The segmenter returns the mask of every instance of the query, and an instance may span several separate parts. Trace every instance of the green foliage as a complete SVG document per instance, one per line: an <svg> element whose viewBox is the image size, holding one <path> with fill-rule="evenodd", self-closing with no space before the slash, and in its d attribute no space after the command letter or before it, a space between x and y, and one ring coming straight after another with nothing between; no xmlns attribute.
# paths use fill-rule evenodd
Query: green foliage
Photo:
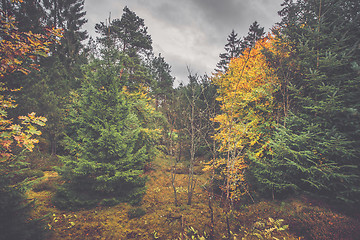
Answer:
<svg viewBox="0 0 360 240"><path fill-rule="evenodd" d="M149 99L141 91L129 93L124 85L127 75L118 76L118 71L123 65L127 58L125 55L111 51L106 53L104 60L96 60L88 66L87 78L80 90L73 94L73 102L67 119L69 130L63 141L65 149L71 154L62 158L64 166L57 169L67 183L55 198L55 203L60 207L66 207L65 201L73 202L73 207L80 206L84 200L84 207L93 206L95 202L99 202L103 199L115 198L124 201L141 201L139 193L143 193L146 179L142 174L145 164L152 160L155 153L155 148L159 132L153 124L156 112L149 104ZM119 58L114 62L109 62L110 58L114 59L115 55Z"/></svg>
<svg viewBox="0 0 360 240"><path fill-rule="evenodd" d="M258 221L254 223L250 231L243 230L245 236L241 238L244 240L248 240L255 239L264 240L269 239L273 240L278 239L280 239L274 236L277 236L275 235L288 230L288 225L283 224L284 220L282 219L274 219L270 217L267 219L263 219Z"/></svg>
<svg viewBox="0 0 360 240"><path fill-rule="evenodd" d="M24 161L24 157L19 154L17 157L13 156L6 162L0 162L0 240L15 239L23 240L38 239L45 239L47 232L45 226L45 217L38 219L31 216L32 211L36 208L34 199L29 199L26 193L32 185L37 183L36 179L44 175L43 171L28 169L28 163Z"/></svg>
<svg viewBox="0 0 360 240"><path fill-rule="evenodd" d="M43 171L36 169L35 170L28 168L24 168L17 170L14 174L14 178L13 176L12 181L19 182L21 182L27 179L35 178L39 178L44 176L44 175Z"/></svg>
<svg viewBox="0 0 360 240"><path fill-rule="evenodd" d="M102 37L99 39L102 44L107 47L114 47L119 50L127 54L131 57L140 54L147 54L152 48L151 44L152 44L151 36L147 32L147 27L146 27L143 19L137 16L135 12L131 11L128 7L124 7L121 19L115 19L111 21L108 25L103 22L101 22L95 26L96 31L101 34Z"/></svg>
<svg viewBox="0 0 360 240"><path fill-rule="evenodd" d="M291 1L285 1L284 8L280 13L283 18L279 29L274 31L277 36L290 46L289 51L290 58L283 60L268 53L269 64L274 64L280 79L281 87L275 98L283 103L283 114L279 117L277 129L269 141L269 150L262 160L254 160L253 170L257 179L268 192L277 193L287 193L296 191L307 192L325 197L332 201L358 204L360 190L359 185L360 174L359 163L360 152L358 146L360 138L359 98L354 98L359 95L360 83L360 76L356 68L359 57L359 52L356 48L358 41L356 34L359 30L359 16L352 9L359 9L359 3L355 1L334 1L330 0L321 2L300 0L295 2Z"/></svg>
<svg viewBox="0 0 360 240"><path fill-rule="evenodd" d="M143 208L137 207L138 208L133 208L129 209L128 214L129 219L138 218L139 218L145 215L146 213L146 212Z"/></svg>
<svg viewBox="0 0 360 240"><path fill-rule="evenodd" d="M34 202L27 200L26 196L22 190L20 189L7 186L3 183L4 177L2 176L0 180L0 224L0 240L18 239L19 240L44 239L46 231L45 231L43 219L30 219L30 213L34 206Z"/></svg>
<svg viewBox="0 0 360 240"><path fill-rule="evenodd" d="M168 101L171 96L172 90L173 92L173 87L174 77L171 76L171 66L167 63L165 61L164 57L162 57L160 53L158 56L151 59L149 68L151 73L153 77L153 81L151 84L151 88L152 94L154 97L156 101L156 107L163 106L161 107L166 108L167 101Z"/></svg>

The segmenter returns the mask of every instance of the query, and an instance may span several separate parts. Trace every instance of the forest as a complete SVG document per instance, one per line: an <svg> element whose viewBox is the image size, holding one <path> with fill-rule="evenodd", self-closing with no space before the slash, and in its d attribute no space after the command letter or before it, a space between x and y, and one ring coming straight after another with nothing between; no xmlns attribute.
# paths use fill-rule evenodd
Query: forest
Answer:
<svg viewBox="0 0 360 240"><path fill-rule="evenodd" d="M188 78L175 88L171 67L162 55L154 53L152 40L144 19L124 5L122 16L97 23L94 27L98 36L95 40L82 28L88 20L84 8L84 0L0 0L0 22L0 240L115 239L172 239L181 240L254 239L293 240L359 239L360 233L360 37L360 2L356 0L284 0L279 15L282 19L268 32L256 21L250 25L246 36L239 36L234 30L224 37L227 41L216 68L211 74L199 75L188 68Z"/></svg>

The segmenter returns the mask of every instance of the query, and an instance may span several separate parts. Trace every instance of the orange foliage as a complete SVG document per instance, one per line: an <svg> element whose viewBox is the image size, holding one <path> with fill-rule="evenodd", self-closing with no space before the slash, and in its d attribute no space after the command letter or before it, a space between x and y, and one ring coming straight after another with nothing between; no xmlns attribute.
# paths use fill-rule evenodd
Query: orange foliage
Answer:
<svg viewBox="0 0 360 240"><path fill-rule="evenodd" d="M30 151L33 149L34 145L38 140L33 138L34 135L41 135L41 133L34 125L44 126L47 119L44 117L36 117L35 113L31 113L26 116L20 116L19 119L22 122L19 124L14 124L12 120L7 118L7 109L16 107L15 101L10 98L11 97L6 98L3 94L0 94L0 162L7 161L11 155L11 149L16 145L20 147L24 147ZM0 93L6 90L2 83L0 86Z"/></svg>
<svg viewBox="0 0 360 240"><path fill-rule="evenodd" d="M0 12L0 34L2 37L0 43L0 52L1 56L0 61L0 79L6 75L15 71L20 71L27 75L30 71L28 67L35 69L37 65L34 62L38 56L46 56L49 52L49 46L53 44L58 38L62 37L62 29L46 29L47 33L45 35L41 34L35 34L31 32L19 32L16 26L16 21L14 17L6 15L4 12ZM31 64L24 64L30 59Z"/></svg>
<svg viewBox="0 0 360 240"><path fill-rule="evenodd" d="M38 34L34 34L31 32L19 32L16 26L16 22L14 17L6 15L3 11L0 11L0 57L0 79L9 74L15 71L19 71L25 74L30 72L29 68L36 68L35 59L39 56L46 56L49 52L49 46L55 42L57 38L61 38L61 29L54 29L48 30L46 35ZM20 124L14 124L12 120L7 118L7 113L8 109L16 107L15 101L10 96L6 96L5 92L19 91L17 90L10 90L5 87L4 83L0 83L0 162L7 161L11 155L11 149L16 145L31 151L38 141L32 137L41 134L34 125L38 125L43 126L47 119L43 117L36 117L34 113L19 117ZM21 2L21 0L17 0L16 2Z"/></svg>
<svg viewBox="0 0 360 240"><path fill-rule="evenodd" d="M275 109L279 107L274 101L273 95L279 87L279 81L274 68L270 67L263 52L264 48L272 52L276 51L273 46L275 40L271 35L258 41L252 49L245 50L239 58L232 59L227 72L214 77L213 81L218 87L219 96L216 100L220 101L222 113L216 116L213 120L219 124L218 131L214 137L220 144L219 152L227 157L216 160L215 167L224 165L223 175L227 178L227 194L228 196L242 185L244 188L244 173L247 166L247 161L250 152L257 157L261 157L268 144L266 137L272 130L275 123L274 114Z"/></svg>

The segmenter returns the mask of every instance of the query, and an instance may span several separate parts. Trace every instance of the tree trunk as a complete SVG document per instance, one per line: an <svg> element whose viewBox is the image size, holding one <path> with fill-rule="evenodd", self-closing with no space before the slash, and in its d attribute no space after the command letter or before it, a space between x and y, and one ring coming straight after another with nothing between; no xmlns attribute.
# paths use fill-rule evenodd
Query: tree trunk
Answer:
<svg viewBox="0 0 360 240"><path fill-rule="evenodd" d="M173 168L172 174L171 177L171 183L173 188L174 194L174 204L176 208L178 206L177 193L176 186L175 186L176 170L176 166L177 162L175 161Z"/></svg>
<svg viewBox="0 0 360 240"><path fill-rule="evenodd" d="M192 100L191 116L190 120L191 134L190 158L189 170L188 177L188 200L187 204L190 205L191 205L192 201L192 198L196 182L196 180L194 178L194 171L195 151L195 128L194 124L195 106L195 100L193 95Z"/></svg>

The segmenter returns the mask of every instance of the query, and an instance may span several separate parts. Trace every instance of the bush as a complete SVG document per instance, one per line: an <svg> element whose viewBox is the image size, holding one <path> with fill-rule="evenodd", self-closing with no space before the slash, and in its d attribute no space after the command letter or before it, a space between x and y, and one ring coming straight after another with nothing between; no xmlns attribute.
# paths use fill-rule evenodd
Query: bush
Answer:
<svg viewBox="0 0 360 240"><path fill-rule="evenodd" d="M53 192L56 191L57 187L58 187L56 182L53 180L49 180L47 181L42 181L33 185L33 191L38 192L45 191L49 191Z"/></svg>
<svg viewBox="0 0 360 240"><path fill-rule="evenodd" d="M30 165L28 166L32 169L38 169L44 171L52 171L54 166L59 166L61 165L61 161L59 159L56 155L52 155L48 154L38 151L34 151L32 152L27 154L26 156L27 160L26 160Z"/></svg>
<svg viewBox="0 0 360 240"><path fill-rule="evenodd" d="M102 199L100 203L100 205L105 206L113 206L118 204L121 202L118 199L114 198L109 198L105 199Z"/></svg>
<svg viewBox="0 0 360 240"><path fill-rule="evenodd" d="M54 205L63 210L71 210L71 211L83 209L88 209L96 206L99 200L90 195L85 193L80 194L75 190L68 187L67 187L62 186L58 188L53 200Z"/></svg>
<svg viewBox="0 0 360 240"><path fill-rule="evenodd" d="M139 218L145 215L146 213L146 211L142 208L132 208L128 211L128 215L129 219L138 218Z"/></svg>
<svg viewBox="0 0 360 240"><path fill-rule="evenodd" d="M19 240L30 240L34 239L38 240L46 238L45 222L41 219L31 219L31 212L34 207L34 202L29 202L24 192L18 189L11 186L6 186L0 176L0 240L12 240L10 239Z"/></svg>
<svg viewBox="0 0 360 240"><path fill-rule="evenodd" d="M39 178L44 176L44 172L40 170L33 170L29 168L25 168L18 171L14 174L12 179L10 180L14 183L18 183L23 181L26 179L35 178Z"/></svg>

